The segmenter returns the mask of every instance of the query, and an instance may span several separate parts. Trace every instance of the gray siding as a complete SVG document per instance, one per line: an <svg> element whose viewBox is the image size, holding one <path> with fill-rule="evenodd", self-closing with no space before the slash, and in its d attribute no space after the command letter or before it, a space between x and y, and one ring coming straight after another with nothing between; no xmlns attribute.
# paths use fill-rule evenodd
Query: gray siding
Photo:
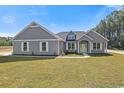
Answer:
<svg viewBox="0 0 124 93"><path fill-rule="evenodd" d="M99 35L92 31L91 31L88 33L86 34L91 37L92 39L93 37L93 41L96 42L108 42L106 40Z"/></svg>
<svg viewBox="0 0 124 93"><path fill-rule="evenodd" d="M91 53L105 53L105 43L108 41L104 39L104 38L92 31L90 31L87 35L93 38L94 40L93 39L92 43L95 42L102 43L102 47L101 50L93 50L92 48Z"/></svg>
<svg viewBox="0 0 124 93"><path fill-rule="evenodd" d="M21 51L21 41L14 41L13 44L13 54L23 54L32 55L32 51L34 55L58 55L58 41L47 41L48 43L48 52L40 52L39 43L41 41L28 41L29 43L29 52L25 52Z"/></svg>
<svg viewBox="0 0 124 93"><path fill-rule="evenodd" d="M59 41L59 53L60 55L63 51L64 53L64 42L63 41Z"/></svg>
<svg viewBox="0 0 124 93"><path fill-rule="evenodd" d="M88 33L86 34L94 40L90 40L88 37L84 36L78 40L81 41L88 41L88 53L90 53L90 45L91 47L91 53L105 53L106 52L105 49L105 43L108 41L104 39L104 38L92 31L91 31ZM93 45L91 45L90 42L93 44L93 42L97 43L95 42L102 43L102 48L99 50L93 50Z"/></svg>
<svg viewBox="0 0 124 93"><path fill-rule="evenodd" d="M91 39L90 39L84 35L84 36L79 39L79 41L91 41Z"/></svg>
<svg viewBox="0 0 124 93"><path fill-rule="evenodd" d="M33 39L58 39L52 35L51 34L47 32L43 29L40 27L28 27L28 28L18 35L15 39L16 40L20 40Z"/></svg>

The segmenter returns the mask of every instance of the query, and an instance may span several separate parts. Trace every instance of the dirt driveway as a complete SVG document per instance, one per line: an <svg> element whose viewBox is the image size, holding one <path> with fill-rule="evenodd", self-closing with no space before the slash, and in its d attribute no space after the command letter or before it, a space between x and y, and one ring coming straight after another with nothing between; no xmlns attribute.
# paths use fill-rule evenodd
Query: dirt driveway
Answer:
<svg viewBox="0 0 124 93"><path fill-rule="evenodd" d="M1 46L0 49L0 56L7 56L12 54L12 46Z"/></svg>
<svg viewBox="0 0 124 93"><path fill-rule="evenodd" d="M108 52L113 53L124 54L124 50L107 50Z"/></svg>

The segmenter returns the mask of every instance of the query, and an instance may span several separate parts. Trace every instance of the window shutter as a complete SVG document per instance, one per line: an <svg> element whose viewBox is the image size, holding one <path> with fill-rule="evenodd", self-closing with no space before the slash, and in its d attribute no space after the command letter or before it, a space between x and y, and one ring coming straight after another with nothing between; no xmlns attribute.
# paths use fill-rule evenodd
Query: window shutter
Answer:
<svg viewBox="0 0 124 93"><path fill-rule="evenodd" d="M42 52L42 43L41 41L39 46L40 52Z"/></svg>
<svg viewBox="0 0 124 93"><path fill-rule="evenodd" d="M100 43L100 50L102 50L102 43Z"/></svg>
<svg viewBox="0 0 124 93"><path fill-rule="evenodd" d="M48 42L46 42L46 52L48 52L48 47L49 49L48 45Z"/></svg>
<svg viewBox="0 0 124 93"><path fill-rule="evenodd" d="M23 42L21 42L21 51L25 51L23 49Z"/></svg>
<svg viewBox="0 0 124 93"><path fill-rule="evenodd" d="M29 42L27 42L27 51L29 51Z"/></svg>

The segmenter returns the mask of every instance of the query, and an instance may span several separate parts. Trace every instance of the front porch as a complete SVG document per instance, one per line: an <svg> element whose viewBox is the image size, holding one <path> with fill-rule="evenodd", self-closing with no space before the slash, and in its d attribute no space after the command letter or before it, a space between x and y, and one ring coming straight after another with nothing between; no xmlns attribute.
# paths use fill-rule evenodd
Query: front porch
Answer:
<svg viewBox="0 0 124 93"><path fill-rule="evenodd" d="M75 55L75 53L83 55L83 54L96 53L107 53L107 43L101 42L96 42L84 40L80 40L82 41L72 41L66 42L66 51L65 52L66 54L70 54L74 53Z"/></svg>
<svg viewBox="0 0 124 93"><path fill-rule="evenodd" d="M91 43L85 40L82 41L70 41L66 42L66 49L65 47L66 51L64 51L68 54L73 54L78 53L76 54L90 53L90 47L88 46L92 46L89 44Z"/></svg>

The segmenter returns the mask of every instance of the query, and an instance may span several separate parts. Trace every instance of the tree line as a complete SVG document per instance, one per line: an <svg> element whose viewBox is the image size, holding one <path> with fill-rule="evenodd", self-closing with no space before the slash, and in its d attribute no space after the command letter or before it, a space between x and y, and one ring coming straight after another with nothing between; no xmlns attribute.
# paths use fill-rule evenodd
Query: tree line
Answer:
<svg viewBox="0 0 124 93"><path fill-rule="evenodd" d="M0 37L0 46L12 46L12 40L11 42L12 38L10 37Z"/></svg>
<svg viewBox="0 0 124 93"><path fill-rule="evenodd" d="M110 14L108 16L107 15L105 19L101 20L99 24L98 24L95 28L91 29L96 31L105 37L109 39L108 46L108 48L113 48L124 49L124 6L121 7L123 8L117 11L114 11Z"/></svg>

